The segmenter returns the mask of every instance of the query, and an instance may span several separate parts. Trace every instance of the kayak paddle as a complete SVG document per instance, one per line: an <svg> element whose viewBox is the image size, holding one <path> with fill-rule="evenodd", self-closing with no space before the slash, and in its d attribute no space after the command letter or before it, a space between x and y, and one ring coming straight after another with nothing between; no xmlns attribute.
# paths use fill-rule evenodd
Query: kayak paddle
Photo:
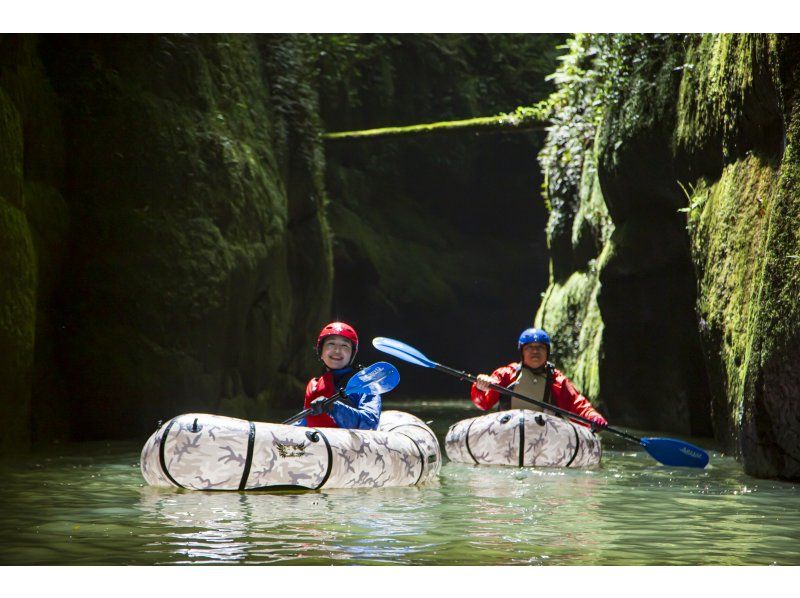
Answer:
<svg viewBox="0 0 800 598"><path fill-rule="evenodd" d="M611 427L599 428L638 443L656 460L665 465L704 468L709 460L709 455L703 450L689 443L675 439L665 438L639 438ZM413 364L437 370L467 381L477 382L477 377L432 361L415 348L396 340L383 337L375 337L372 346L381 351ZM595 430L596 424L588 419L563 409L531 398L495 384L489 384L491 388L499 392L536 405L564 416L588 424Z"/></svg>
<svg viewBox="0 0 800 598"><path fill-rule="evenodd" d="M352 376L344 388L322 402L323 406L327 406L337 400L352 394L382 394L390 391L396 387L400 379L399 372L393 365L386 362L377 362L360 370ZM310 414L313 410L308 408L281 423L286 424L291 424Z"/></svg>

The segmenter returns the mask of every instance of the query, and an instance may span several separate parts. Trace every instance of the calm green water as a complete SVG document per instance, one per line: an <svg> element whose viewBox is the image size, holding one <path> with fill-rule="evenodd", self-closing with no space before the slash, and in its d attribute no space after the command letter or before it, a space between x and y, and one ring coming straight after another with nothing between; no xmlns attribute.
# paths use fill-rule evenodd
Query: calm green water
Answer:
<svg viewBox="0 0 800 598"><path fill-rule="evenodd" d="M141 443L88 443L58 447L18 460L1 462L0 564L20 565L97 564L411 564L444 565L522 564L549 565L800 565L800 498L797 485L749 478L734 460L712 451L711 467L702 471L662 467L634 445L605 433L603 467L595 471L473 467L445 461L438 484L425 487L288 493L203 493L145 487L138 465ZM444 402L388 403L387 407L412 411L430 421L442 442L449 424L475 413L464 400Z"/></svg>

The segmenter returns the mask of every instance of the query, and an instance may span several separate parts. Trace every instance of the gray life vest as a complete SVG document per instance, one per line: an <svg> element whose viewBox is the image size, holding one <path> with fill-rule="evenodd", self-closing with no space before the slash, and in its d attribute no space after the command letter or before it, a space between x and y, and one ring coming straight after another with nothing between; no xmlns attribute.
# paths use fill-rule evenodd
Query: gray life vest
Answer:
<svg viewBox="0 0 800 598"><path fill-rule="evenodd" d="M520 371L516 379L507 387L511 390L540 402L550 403L550 385L552 381L552 371L551 364L547 363L542 373L537 373L525 366L520 366ZM529 409L538 410L539 408L532 403L520 399L516 397L510 397L507 395L502 395L498 405L499 410L518 409Z"/></svg>

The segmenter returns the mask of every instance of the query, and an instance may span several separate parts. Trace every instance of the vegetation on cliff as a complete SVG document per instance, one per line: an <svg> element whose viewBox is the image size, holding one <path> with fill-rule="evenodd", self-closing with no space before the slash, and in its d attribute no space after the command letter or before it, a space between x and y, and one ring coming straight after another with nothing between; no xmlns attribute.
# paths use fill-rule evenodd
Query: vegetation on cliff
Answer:
<svg viewBox="0 0 800 598"><path fill-rule="evenodd" d="M573 364L580 380L587 361L600 364L595 376L582 377L583 386L601 400L612 418L643 426L698 434L712 428L720 443L741 457L749 474L798 479L796 432L792 432L796 411L791 396L797 392L797 274L796 155L794 149L797 43L792 36L745 35L575 36L559 73L559 90L552 98L555 108L564 96L569 110L576 109L585 134L582 139L568 128L560 138L552 131L541 157L548 181L546 192L552 209L548 237L553 251L552 282L537 318L545 325L571 333ZM601 249L589 268L576 254L578 237L571 224L599 198L582 191L578 182L590 177L597 183L608 214L599 213ZM562 74L571 63L583 67L572 80ZM596 268L598 284L576 283ZM584 322L588 318L595 342L588 342ZM588 100L581 101L579 90L588 89Z"/></svg>
<svg viewBox="0 0 800 598"><path fill-rule="evenodd" d="M502 35L0 36L0 350L0 413L10 425L3 447L78 432L97 437L132 436L166 415L191 408L258 418L267 405L295 399L315 367L310 343L321 320L331 314L354 321L367 339L371 334L435 335L427 349L436 354L469 345L464 367L483 369L505 358L545 282L549 246L549 283L534 320L554 334L557 362L616 424L716 437L753 475L800 479L796 394L800 393L798 148L800 41L792 35L574 35L549 81L560 36ZM407 138L409 124L418 133L539 125L550 125L544 143L531 134ZM361 139L323 141L320 132L365 130L380 126L381 146ZM532 198L541 185L548 211ZM543 178L531 165L538 152Z"/></svg>

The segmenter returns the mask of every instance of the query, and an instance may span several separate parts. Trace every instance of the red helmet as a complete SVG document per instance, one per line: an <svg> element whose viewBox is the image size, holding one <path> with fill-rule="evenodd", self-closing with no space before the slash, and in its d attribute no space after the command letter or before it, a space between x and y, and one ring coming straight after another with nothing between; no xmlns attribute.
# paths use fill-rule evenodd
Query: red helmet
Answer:
<svg viewBox="0 0 800 598"><path fill-rule="evenodd" d="M351 364L358 350L359 342L357 333L353 327L343 322L333 322L323 327L318 336L317 343L317 354L320 355L324 338L335 335L341 336L347 339L351 342L353 349L353 353L351 359Z"/></svg>

